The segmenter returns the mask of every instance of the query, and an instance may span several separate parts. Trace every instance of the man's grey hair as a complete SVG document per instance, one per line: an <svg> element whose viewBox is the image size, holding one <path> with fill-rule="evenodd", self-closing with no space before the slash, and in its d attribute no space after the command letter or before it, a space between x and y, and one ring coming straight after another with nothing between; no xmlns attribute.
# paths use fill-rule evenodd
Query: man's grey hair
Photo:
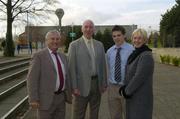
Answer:
<svg viewBox="0 0 180 119"><path fill-rule="evenodd" d="M57 30L51 30L47 32L45 36L45 40L47 40L49 35L53 33L56 33L60 35L58 36L61 36L59 31Z"/></svg>
<svg viewBox="0 0 180 119"><path fill-rule="evenodd" d="M84 21L82 25L83 28L86 22L91 22L94 28L95 28L95 26L93 21L89 19L88 19Z"/></svg>
<svg viewBox="0 0 180 119"><path fill-rule="evenodd" d="M88 19L84 21L81 28L81 30L82 32L85 26L85 23L90 22L93 26L93 32L95 32L95 26L93 21L89 19Z"/></svg>

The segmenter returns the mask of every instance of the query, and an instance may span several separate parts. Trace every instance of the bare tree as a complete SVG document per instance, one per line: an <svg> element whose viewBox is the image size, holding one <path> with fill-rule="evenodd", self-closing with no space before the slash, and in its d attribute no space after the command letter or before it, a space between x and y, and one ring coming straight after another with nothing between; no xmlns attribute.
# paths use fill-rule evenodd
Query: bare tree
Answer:
<svg viewBox="0 0 180 119"><path fill-rule="evenodd" d="M26 14L31 13L31 15L36 16L43 16L41 15L43 14L39 12L47 12L52 13L52 10L49 10L54 8L56 4L59 4L58 0L0 0L0 9L1 15L3 12L6 16L5 18L2 14L2 18L0 17L1 20L6 20L7 22L6 40L6 46L4 52L4 56L14 56L14 52L15 50L13 41L12 36L12 23L17 20L21 20L23 21L22 17L26 12ZM35 13L38 11L39 13Z"/></svg>

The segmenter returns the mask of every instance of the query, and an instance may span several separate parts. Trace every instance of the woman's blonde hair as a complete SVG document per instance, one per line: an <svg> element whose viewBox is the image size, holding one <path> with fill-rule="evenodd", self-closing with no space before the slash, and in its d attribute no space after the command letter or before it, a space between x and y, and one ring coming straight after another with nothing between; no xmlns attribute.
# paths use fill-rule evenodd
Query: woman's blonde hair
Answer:
<svg viewBox="0 0 180 119"><path fill-rule="evenodd" d="M141 28L137 28L139 29L134 30L132 34L131 39L133 39L134 35L138 35L142 36L146 43L148 39L148 38L146 30L145 30Z"/></svg>

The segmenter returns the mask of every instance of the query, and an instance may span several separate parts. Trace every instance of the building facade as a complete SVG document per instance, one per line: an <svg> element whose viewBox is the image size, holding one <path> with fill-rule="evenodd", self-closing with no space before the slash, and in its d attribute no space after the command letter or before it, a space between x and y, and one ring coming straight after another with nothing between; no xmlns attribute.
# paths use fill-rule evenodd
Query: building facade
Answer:
<svg viewBox="0 0 180 119"><path fill-rule="evenodd" d="M43 48L45 45L45 37L46 33L50 30L54 30L55 29L59 30L59 26L26 26L25 28L25 32L19 35L19 38L22 39L26 40L26 43L33 43L33 46L36 48ZM123 26L126 30L126 38L129 39L130 39L132 33L136 28L137 30L137 25L123 25ZM111 32L111 30L114 25L96 25L95 28L96 28L95 35L98 31L102 31L100 32L103 33L105 29L109 29ZM72 26L62 26L61 31L62 31L67 35L65 36L69 35L68 33L73 30ZM73 27L75 28L76 27L82 27L79 25L74 25Z"/></svg>

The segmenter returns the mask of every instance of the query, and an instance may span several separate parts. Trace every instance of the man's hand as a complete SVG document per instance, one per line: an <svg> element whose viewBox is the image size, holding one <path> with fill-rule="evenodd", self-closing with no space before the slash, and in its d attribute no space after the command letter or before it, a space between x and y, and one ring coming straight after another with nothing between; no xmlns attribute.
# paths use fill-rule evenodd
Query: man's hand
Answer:
<svg viewBox="0 0 180 119"><path fill-rule="evenodd" d="M30 105L32 108L33 109L38 109L40 105L39 102L35 101L33 102L31 102Z"/></svg>
<svg viewBox="0 0 180 119"><path fill-rule="evenodd" d="M79 89L73 89L73 95L78 96L80 96L80 92Z"/></svg>

